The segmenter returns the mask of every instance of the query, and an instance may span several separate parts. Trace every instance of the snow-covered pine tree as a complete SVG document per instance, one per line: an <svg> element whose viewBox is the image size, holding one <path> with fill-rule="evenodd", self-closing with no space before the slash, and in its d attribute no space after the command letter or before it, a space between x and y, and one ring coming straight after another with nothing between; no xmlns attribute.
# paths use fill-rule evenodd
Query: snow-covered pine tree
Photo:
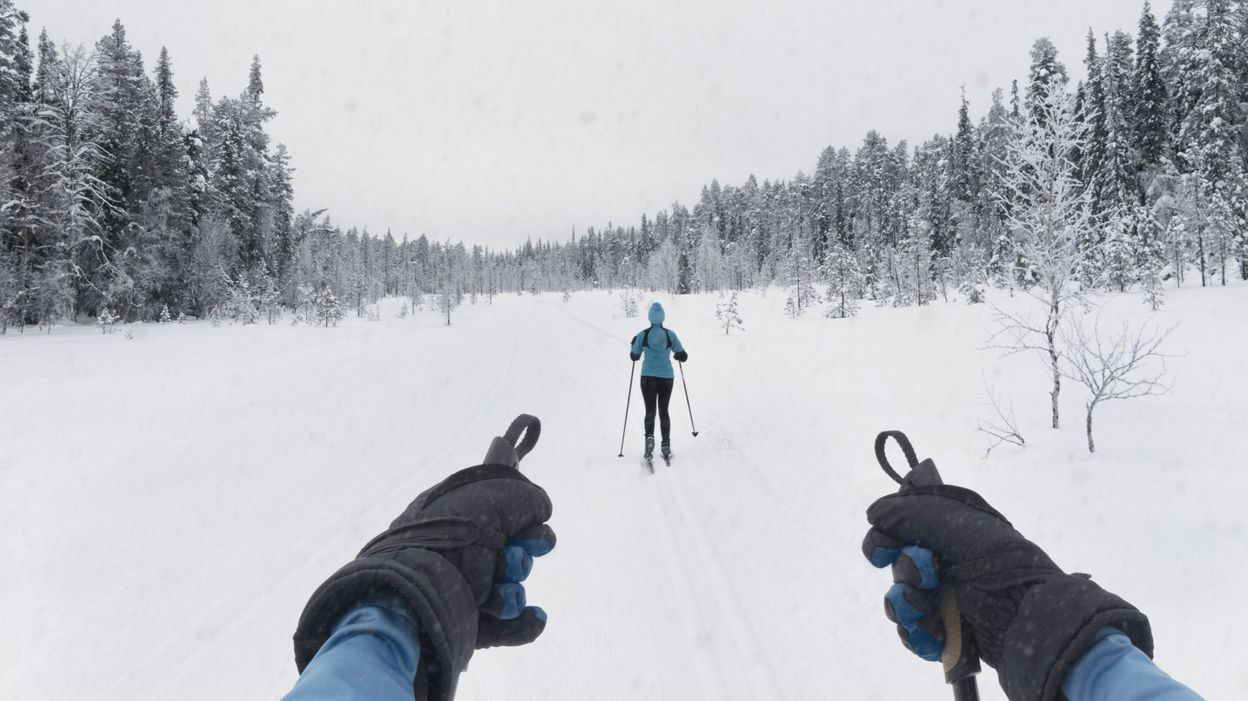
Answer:
<svg viewBox="0 0 1248 701"><path fill-rule="evenodd" d="M733 329L744 330L743 323L739 312L738 303L738 292L733 290L728 301L717 303L716 308L716 319L724 326L726 335L729 335Z"/></svg>
<svg viewBox="0 0 1248 701"><path fill-rule="evenodd" d="M1085 190L1090 208L1094 214L1101 212L1100 173L1107 143L1105 79L1105 62L1097 51L1096 39L1093 30L1089 28L1086 39L1085 66L1087 77L1083 84L1082 101L1075 106L1081 111L1075 113L1076 120L1086 127L1087 137L1083 146L1072 155L1078 167L1078 176ZM1099 238L1080 242L1081 252L1085 259L1091 259L1093 250L1100 244Z"/></svg>
<svg viewBox="0 0 1248 701"><path fill-rule="evenodd" d="M276 279L269 273L267 264L262 264L258 275L256 303L260 311L265 317L269 325L276 324L282 313L281 302L281 293Z"/></svg>
<svg viewBox="0 0 1248 701"><path fill-rule="evenodd" d="M1105 38L1107 48L1103 72L1104 110L1103 155L1097 174L1101 211L1127 213L1141 201L1136 175L1136 166L1140 157L1134 150L1132 121L1134 114L1131 85L1132 57L1131 37L1122 32L1117 32Z"/></svg>
<svg viewBox="0 0 1248 701"><path fill-rule="evenodd" d="M330 287L325 285L315 293L312 302L312 306L315 322L326 327L334 326L345 317L345 311Z"/></svg>
<svg viewBox="0 0 1248 701"><path fill-rule="evenodd" d="M260 313L257 304L257 300L250 283L246 278L241 277L237 280L231 281L226 306L232 319L246 325L258 323Z"/></svg>
<svg viewBox="0 0 1248 701"><path fill-rule="evenodd" d="M1151 268L1144 271L1140 281L1141 287L1144 293L1144 303L1148 305L1152 311L1157 311L1164 303L1164 283L1159 270Z"/></svg>
<svg viewBox="0 0 1248 701"><path fill-rule="evenodd" d="M936 291L931 279L932 253L928 243L930 224L928 220L914 217L907 228L905 237L899 242L895 252L895 274L896 293L892 301L895 306L923 305L935 298Z"/></svg>
<svg viewBox="0 0 1248 701"><path fill-rule="evenodd" d="M89 297L93 304L101 302L98 293L76 295L73 280L81 281L79 288L98 278L101 270L113 270L102 235L104 215L113 209L110 186L95 175L109 158L98 138L101 128L99 117L88 106L96 103L100 84L94 55L79 47L58 58L43 77L47 82L39 87L50 101L41 105L34 123L37 142L46 154L39 177L46 186L47 202L41 214L48 224L41 227L41 247L66 253L43 261L37 270L28 271L32 279L26 300L28 315L49 328L56 317L75 310L94 314L96 307L83 307L79 298Z"/></svg>
<svg viewBox="0 0 1248 701"><path fill-rule="evenodd" d="M1182 210L1186 205L1185 188L1185 178L1181 175L1172 159L1164 157L1150 188L1151 207L1146 218L1156 224L1156 245L1159 249L1158 267L1169 268L1169 275L1174 278L1177 287L1181 287L1185 279L1191 245L1191 237L1185 226L1187 220Z"/></svg>
<svg viewBox="0 0 1248 701"><path fill-rule="evenodd" d="M305 322L310 324L314 323L314 313L313 306L315 295L313 288L306 284L301 284L296 287L294 302L294 312L292 323L296 323Z"/></svg>
<svg viewBox="0 0 1248 701"><path fill-rule="evenodd" d="M830 250L825 265L825 272L829 285L827 295L828 305L825 310L825 316L829 318L848 318L857 314L864 284L864 280L858 259L848 248L842 245L837 245Z"/></svg>
<svg viewBox="0 0 1248 701"><path fill-rule="evenodd" d="M1046 107L1049 95L1057 89L1065 94L1065 87L1068 79L1065 66L1058 58L1058 52L1052 41L1045 36L1035 41L1031 50L1031 60L1028 83L1026 89L1025 107L1028 119L1033 122L1043 119L1051 112Z"/></svg>
<svg viewBox="0 0 1248 701"><path fill-rule="evenodd" d="M663 238L660 243L658 249L649 259L646 274L649 289L675 293L679 280L679 270L677 264L678 250L670 238ZM666 216L661 221L666 223Z"/></svg>
<svg viewBox="0 0 1248 701"><path fill-rule="evenodd" d="M1132 79L1134 118L1134 145L1139 159L1141 170L1146 173L1158 169L1168 149L1168 98L1166 84L1162 77L1159 58L1160 44L1160 29L1151 11L1150 5L1146 0L1139 20L1135 69ZM1142 187L1148 187L1146 174Z"/></svg>
<svg viewBox="0 0 1248 701"><path fill-rule="evenodd" d="M947 186L953 198L966 202L974 201L981 185L981 178L977 168L980 162L977 151L977 142L969 111L969 106L964 88L958 113L956 133L951 145L951 159L949 164L950 182Z"/></svg>
<svg viewBox="0 0 1248 701"><path fill-rule="evenodd" d="M957 281L957 291L968 304L976 304L985 302L986 285L988 273L982 250L976 246L964 243L955 250L951 263L951 276Z"/></svg>
<svg viewBox="0 0 1248 701"><path fill-rule="evenodd" d="M158 321L160 323L171 323L173 320L168 306L167 304L162 306L162 307Z"/></svg>
<svg viewBox="0 0 1248 701"><path fill-rule="evenodd" d="M114 329L114 325L118 320L116 316L106 307L101 310L97 316L97 324L100 328L103 334L107 335L112 333Z"/></svg>
<svg viewBox="0 0 1248 701"><path fill-rule="evenodd" d="M404 301L401 306L398 314L398 318L402 319L406 319L409 315L409 303L406 301Z"/></svg>
<svg viewBox="0 0 1248 701"><path fill-rule="evenodd" d="M1248 277L1248 253L1243 246L1243 233L1248 200L1242 154L1239 149L1238 132L1244 123L1236 72L1240 42L1234 14L1228 0L1207 0L1203 45L1197 49L1193 67L1196 73L1188 78L1199 87L1199 96L1181 124L1177 143L1180 165L1194 177L1195 195L1201 202L1193 214L1204 218L1207 226L1200 242L1210 241L1215 266L1224 285L1227 281L1226 264L1229 257L1240 258L1241 277Z"/></svg>
<svg viewBox="0 0 1248 701"><path fill-rule="evenodd" d="M625 318L634 318L638 316L639 310L639 301L640 293L631 289L626 288L620 291L620 298L621 312Z"/></svg>
<svg viewBox="0 0 1248 701"><path fill-rule="evenodd" d="M799 244L794 246L787 261L785 277L788 284L788 293L786 298L785 313L791 318L797 318L803 315L810 306L818 302L818 293L815 287L816 271L809 257L805 246Z"/></svg>
<svg viewBox="0 0 1248 701"><path fill-rule="evenodd" d="M1134 224L1131 219L1115 215L1104 227L1106 232L1104 240L1100 246L1098 283L1118 292L1124 292L1138 281L1137 254L1131 230Z"/></svg>
<svg viewBox="0 0 1248 701"><path fill-rule="evenodd" d="M437 299L438 311L445 317L446 325L450 326L452 322L452 312L458 304L457 298L458 296L457 290L449 283L444 283L438 294Z"/></svg>

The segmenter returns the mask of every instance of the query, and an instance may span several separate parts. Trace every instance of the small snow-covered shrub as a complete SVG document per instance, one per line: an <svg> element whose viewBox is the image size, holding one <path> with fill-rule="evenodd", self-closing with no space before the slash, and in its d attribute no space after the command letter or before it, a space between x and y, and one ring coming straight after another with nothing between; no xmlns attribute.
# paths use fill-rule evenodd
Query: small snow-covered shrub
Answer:
<svg viewBox="0 0 1248 701"><path fill-rule="evenodd" d="M1156 311L1160 309L1164 304L1164 289L1163 280L1160 271L1153 268L1142 273L1141 283L1144 293L1144 303L1150 306L1151 310Z"/></svg>
<svg viewBox="0 0 1248 701"><path fill-rule="evenodd" d="M726 335L730 334L731 329L744 330L743 323L738 308L738 294L735 290L729 299L726 303L722 302L716 304L716 319L724 326Z"/></svg>
<svg viewBox="0 0 1248 701"><path fill-rule="evenodd" d="M968 304L975 304L984 303L986 296L985 286L981 283L968 281L961 284L959 290L965 298Z"/></svg>
<svg viewBox="0 0 1248 701"><path fill-rule="evenodd" d="M621 310L625 318L634 318L638 316L639 308L638 296L633 290L623 290L620 294L620 300Z"/></svg>
<svg viewBox="0 0 1248 701"><path fill-rule="evenodd" d="M108 308L104 308L97 317L97 324L101 329L102 333L106 335L113 333L114 326L118 319Z"/></svg>

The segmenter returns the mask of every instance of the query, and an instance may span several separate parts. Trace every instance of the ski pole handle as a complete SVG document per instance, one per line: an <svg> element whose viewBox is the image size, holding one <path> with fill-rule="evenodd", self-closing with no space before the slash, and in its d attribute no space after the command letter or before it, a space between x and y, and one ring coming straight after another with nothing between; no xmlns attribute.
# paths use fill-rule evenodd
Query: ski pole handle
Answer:
<svg viewBox="0 0 1248 701"><path fill-rule="evenodd" d="M959 701L968 701L979 698L974 677L980 670L979 659L973 638L968 630L957 606L955 586L947 582L942 586L940 605L941 619L945 628L945 640L941 660L946 682L954 686L954 698ZM903 480L899 491L903 492L913 487L939 485L944 484L932 460L925 460L913 467Z"/></svg>
<svg viewBox="0 0 1248 701"><path fill-rule="evenodd" d="M945 642L941 657L946 683L953 685L955 701L975 701L979 698L975 676L980 670L979 659L973 638L964 629L965 622L957 608L955 588L951 585L944 585L940 604L941 618L945 628Z"/></svg>
<svg viewBox="0 0 1248 701"><path fill-rule="evenodd" d="M979 657L974 640L957 606L955 586L947 583L941 586L940 616L945 628L945 639L941 660L946 682L953 686L954 701L977 701L979 697L975 676L981 670ZM928 458L920 462L908 438L901 431L885 431L878 435L875 442L875 454L882 469L900 485L898 492L905 492L914 487L943 485L943 481L933 461ZM885 454L885 446L889 438L893 438L901 448L910 468L904 477L891 466Z"/></svg>

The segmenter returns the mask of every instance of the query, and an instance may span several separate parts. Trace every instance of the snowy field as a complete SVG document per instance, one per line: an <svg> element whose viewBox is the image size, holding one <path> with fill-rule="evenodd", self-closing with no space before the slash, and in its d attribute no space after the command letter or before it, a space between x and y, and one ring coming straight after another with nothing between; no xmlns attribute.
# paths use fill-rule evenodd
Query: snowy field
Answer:
<svg viewBox="0 0 1248 701"><path fill-rule="evenodd" d="M785 319L782 293L741 297L746 334L725 336L714 317L715 296L659 298L690 353L687 377L700 436L693 438L679 385L672 401L676 463L651 478L639 467L641 407L635 391L625 459L616 458L629 372L625 344L644 323L620 317L618 297L603 293L498 297L493 305L463 306L448 329L433 311L397 319L398 300L383 302L381 323L350 319L338 328L138 324L105 337L92 327L0 337L0 660L0 699L276 699L295 681L290 637L307 595L426 486L482 457L490 439L522 410L544 420L543 439L523 467L554 498L559 547L539 563L527 589L552 616L545 637L528 648L479 652L461 683L462 699L821 699L948 698L938 667L910 657L881 612L888 574L872 569L860 555L866 505L892 487L870 452L876 431L895 427L909 432L921 456L934 457L948 481L975 487L1068 570L1088 572L1151 616L1160 666L1209 698L1248 698L1241 627L1227 618L1241 610L1248 562L1241 554L1248 527L1248 469L1241 465L1248 396L1242 329L1248 327L1248 286L1171 291L1158 320L1181 323L1168 342L1174 390L1167 396L1107 404L1098 411L1098 454L1088 455L1082 433L1082 390L1068 382L1062 399L1066 429L1049 431L1046 377L1036 358L981 351L991 326L988 307L944 304L898 310L866 308L856 320ZM1028 448L1001 447L987 459L975 419L986 416L984 377L1013 398ZM1138 295L1106 298L1106 322L1149 316ZM1003 698L988 669L980 679L985 698Z"/></svg>

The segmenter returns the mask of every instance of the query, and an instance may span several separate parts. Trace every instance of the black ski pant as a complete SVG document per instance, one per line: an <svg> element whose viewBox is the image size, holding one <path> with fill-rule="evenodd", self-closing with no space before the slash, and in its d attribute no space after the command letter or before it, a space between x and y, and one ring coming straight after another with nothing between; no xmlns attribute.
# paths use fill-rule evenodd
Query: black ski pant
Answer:
<svg viewBox="0 0 1248 701"><path fill-rule="evenodd" d="M653 436L655 420L656 408L660 419L662 435L662 441L667 444L670 440L670 433L671 423L668 408L675 381L670 378L662 378L643 375L640 380L640 386L646 412L644 424L646 436Z"/></svg>

